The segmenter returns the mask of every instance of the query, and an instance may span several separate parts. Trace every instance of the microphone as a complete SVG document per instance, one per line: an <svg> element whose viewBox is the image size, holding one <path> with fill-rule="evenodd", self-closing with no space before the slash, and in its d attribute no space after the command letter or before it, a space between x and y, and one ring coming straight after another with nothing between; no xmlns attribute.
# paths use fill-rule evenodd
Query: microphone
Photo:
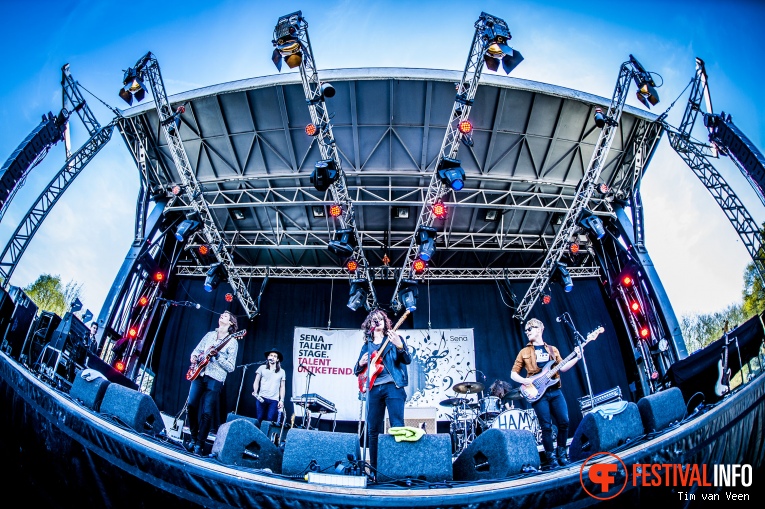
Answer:
<svg viewBox="0 0 765 509"><path fill-rule="evenodd" d="M559 322L565 321L565 312L563 315L556 317L556 322L561 323Z"/></svg>
<svg viewBox="0 0 765 509"><path fill-rule="evenodd" d="M200 309L201 307L202 306L198 303L190 302L191 301L186 301L182 304L189 307L193 307L196 309Z"/></svg>
<svg viewBox="0 0 765 509"><path fill-rule="evenodd" d="M308 367L301 363L298 368L298 372L302 371L306 372L306 375L309 376L313 376L315 373L312 372Z"/></svg>

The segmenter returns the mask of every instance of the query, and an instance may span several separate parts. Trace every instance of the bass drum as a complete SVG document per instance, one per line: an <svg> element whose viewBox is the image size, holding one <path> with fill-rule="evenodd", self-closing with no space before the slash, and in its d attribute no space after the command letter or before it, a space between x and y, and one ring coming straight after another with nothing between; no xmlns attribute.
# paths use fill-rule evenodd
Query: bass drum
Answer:
<svg viewBox="0 0 765 509"><path fill-rule="evenodd" d="M504 429L512 429L519 430L524 429L532 432L536 438L538 444L542 444L542 439L541 428L535 412L531 409L526 410L512 409L503 412L493 419L489 428ZM553 425L553 435L555 435L555 428Z"/></svg>

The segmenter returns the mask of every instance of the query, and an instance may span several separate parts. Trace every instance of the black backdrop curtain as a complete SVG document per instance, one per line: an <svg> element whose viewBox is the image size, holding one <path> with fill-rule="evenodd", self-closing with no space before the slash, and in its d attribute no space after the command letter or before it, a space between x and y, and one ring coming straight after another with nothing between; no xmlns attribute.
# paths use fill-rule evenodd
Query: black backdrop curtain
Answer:
<svg viewBox="0 0 765 509"><path fill-rule="evenodd" d="M223 297L232 289L225 283L211 293L204 292L201 278L177 279L174 288L175 300L187 300L200 303L201 308L171 306L160 329L153 366L156 373L153 396L160 410L175 416L183 409L190 383L185 379L191 352L204 334L217 326L218 315L227 308L238 315L240 328L246 327L248 332L240 343L237 366L263 360L265 350L276 347L286 355L282 366L287 372L287 402L293 395L291 390L293 330L295 326L322 328L358 328L367 314L362 308L355 313L346 307L349 285L346 281L282 279L269 280L262 295L260 314L249 322L236 299L230 304ZM479 372L476 378L488 387L495 379L505 380L516 386L509 376L514 359L526 342L521 325L513 316L512 303L501 281L425 281L420 284L416 310L400 328L470 328L474 330L476 368L486 376L484 380ZM576 279L573 291L566 293L555 284L552 288L552 301L549 305L536 304L529 316L539 318L545 324L544 339L558 347L565 358L575 346L574 334L566 324L556 322L556 317L568 310L583 337L602 324L606 331L584 349L593 394L597 394L619 386L626 400L630 398L629 388L631 364L623 360L625 334L621 325L613 322L599 282L595 280ZM230 412L251 416L255 415L254 399L251 395L255 371L253 367L240 367L228 376L221 399L220 420ZM589 394L584 362L563 374L563 387L569 407L572 434L582 417L577 398ZM379 303L389 303L394 285L394 281L375 281ZM515 296L523 296L530 283L514 283L510 285ZM261 281L253 282L250 295L257 296ZM327 399L334 402L332 394L320 394ZM292 404L287 403L288 414L293 414ZM357 384L355 377L347 383ZM527 407L523 401L515 406ZM346 430L356 429L347 424Z"/></svg>

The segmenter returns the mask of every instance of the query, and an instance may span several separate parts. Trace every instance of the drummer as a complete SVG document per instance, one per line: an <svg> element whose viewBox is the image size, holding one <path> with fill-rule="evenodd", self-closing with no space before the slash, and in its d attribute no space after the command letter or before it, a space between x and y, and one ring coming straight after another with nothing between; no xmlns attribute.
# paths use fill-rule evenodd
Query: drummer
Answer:
<svg viewBox="0 0 765 509"><path fill-rule="evenodd" d="M504 410L509 410L517 407L515 401L518 401L518 407L524 409L528 406L523 398L519 396L519 392L517 389L513 389L508 382L497 379L492 384L489 389L490 396L497 397L500 402L500 407Z"/></svg>

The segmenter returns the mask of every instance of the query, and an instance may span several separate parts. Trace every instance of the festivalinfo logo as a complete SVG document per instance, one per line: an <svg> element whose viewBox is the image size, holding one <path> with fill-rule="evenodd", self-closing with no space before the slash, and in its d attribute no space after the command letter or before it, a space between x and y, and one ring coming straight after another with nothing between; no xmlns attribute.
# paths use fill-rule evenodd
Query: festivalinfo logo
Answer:
<svg viewBox="0 0 765 509"><path fill-rule="evenodd" d="M751 500L750 494L730 491L707 493L693 493L698 487L711 487L715 488L728 487L751 487L753 480L753 468L747 464L715 464L637 463L627 466L619 456L608 452L598 452L587 458L580 468L580 482L584 490L590 497L603 501L613 499L621 494L628 486L645 488L652 487L670 487L676 492L679 501L712 500L745 501Z"/></svg>

